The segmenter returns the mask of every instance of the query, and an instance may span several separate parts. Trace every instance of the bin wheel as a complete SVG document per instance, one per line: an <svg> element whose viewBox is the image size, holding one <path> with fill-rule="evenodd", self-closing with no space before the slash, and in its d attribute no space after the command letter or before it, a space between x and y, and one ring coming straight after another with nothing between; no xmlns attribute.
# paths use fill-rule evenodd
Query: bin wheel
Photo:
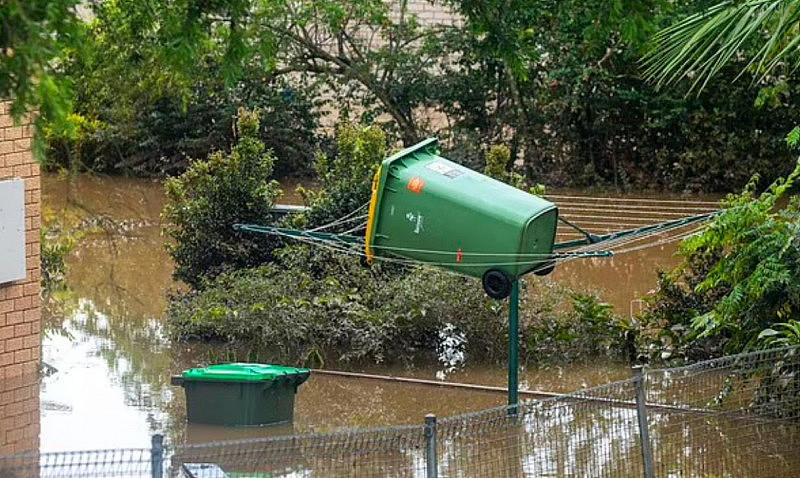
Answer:
<svg viewBox="0 0 800 478"><path fill-rule="evenodd" d="M512 285L512 279L505 273L496 269L492 269L485 272L482 278L482 282L484 290L488 296L494 299L505 299L510 293Z"/></svg>
<svg viewBox="0 0 800 478"><path fill-rule="evenodd" d="M539 266L538 266L534 272L534 275L540 276L544 276L548 275L553 272L556 265L556 261L552 260Z"/></svg>

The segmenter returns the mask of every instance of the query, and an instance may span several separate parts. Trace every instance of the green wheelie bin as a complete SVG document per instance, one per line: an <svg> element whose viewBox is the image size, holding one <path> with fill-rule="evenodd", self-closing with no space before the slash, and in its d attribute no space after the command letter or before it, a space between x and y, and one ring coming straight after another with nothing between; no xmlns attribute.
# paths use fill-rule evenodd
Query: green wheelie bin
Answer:
<svg viewBox="0 0 800 478"><path fill-rule="evenodd" d="M559 211L554 204L438 156L438 140L431 137L384 160L373 181L365 242L365 253L369 263L376 257L399 258L437 266L482 279L485 292L493 298L504 298L509 294L512 282L526 273L532 272L542 275L549 273L554 267L552 255Z"/></svg>
<svg viewBox="0 0 800 478"><path fill-rule="evenodd" d="M234 426L254 426L289 422L293 420L294 398L298 387L307 380L310 374L310 369L250 363L231 363L187 370L173 380L173 384L180 385L185 389L188 421L194 423Z"/></svg>

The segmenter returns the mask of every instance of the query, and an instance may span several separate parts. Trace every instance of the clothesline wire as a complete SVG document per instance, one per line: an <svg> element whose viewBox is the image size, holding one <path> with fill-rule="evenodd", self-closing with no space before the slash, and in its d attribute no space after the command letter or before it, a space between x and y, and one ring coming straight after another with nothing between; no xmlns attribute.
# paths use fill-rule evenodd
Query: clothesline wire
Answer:
<svg viewBox="0 0 800 478"><path fill-rule="evenodd" d="M354 218L352 217L369 206L369 202L363 204L354 210L347 214L331 222L317 227L309 230L309 232L321 231L328 228L345 223L360 219L364 219L368 216L364 215Z"/></svg>
<svg viewBox="0 0 800 478"><path fill-rule="evenodd" d="M551 254L537 253L523 254L495 253L469 253L478 256L506 256L540 258L536 260L501 262L471 262L456 264L451 261L443 262L434 262L414 259L379 256L374 258L380 261L422 266L456 266L460 267L517 266L532 265L545 261L549 261L536 270L545 269L551 266L550 261L562 262L578 258L582 252L595 252L599 250L611 250L615 247L631 244L655 235L662 235L675 230L685 228L685 224L663 228L657 231L650 231L637 233L600 243L587 245L566 253L555 253ZM358 248L358 244L347 244L304 234L300 236L288 234L284 232L274 231L278 235L291 238L312 245L318 245L342 253L364 257L366 254ZM700 226L688 232L658 241L618 251L620 254L659 246L666 243L673 242L698 232L704 226ZM403 248L394 248L386 246L376 246L388 250L445 255L451 255L454 251L446 251Z"/></svg>
<svg viewBox="0 0 800 478"><path fill-rule="evenodd" d="M542 197L549 199L574 199L581 200L604 201L611 201L624 203L633 202L643 202L653 204L676 204L705 205L719 207L719 201L704 201L691 199L681 200L668 200L662 199L638 198L601 197L581 196L569 195L546 194Z"/></svg>

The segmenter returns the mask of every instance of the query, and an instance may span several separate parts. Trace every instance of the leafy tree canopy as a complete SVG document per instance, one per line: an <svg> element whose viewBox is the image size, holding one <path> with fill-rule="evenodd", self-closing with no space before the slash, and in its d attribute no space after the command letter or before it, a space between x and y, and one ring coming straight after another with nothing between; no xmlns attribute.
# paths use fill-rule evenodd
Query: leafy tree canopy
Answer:
<svg viewBox="0 0 800 478"><path fill-rule="evenodd" d="M707 86L712 77L737 60L737 56L744 55L749 59L740 74L751 72L756 80L762 80L779 68L795 68L800 65L800 0L727 0L701 9L657 33L643 63L646 68L646 77L660 85L672 85L687 78L693 90L699 91Z"/></svg>
<svg viewBox="0 0 800 478"><path fill-rule="evenodd" d="M126 67L125 73L138 70L142 77L149 75L157 79L170 78L174 81L184 75L191 75L202 52L214 51L224 58L223 76L230 82L235 81L244 57L255 57L264 62L270 62L274 44L271 37L256 29L257 23L247 21L256 12L264 16L272 3L253 0L177 0L161 1L107 0L93 3L88 7L78 0L4 0L0 5L0 97L12 100L12 113L17 117L30 110L38 110L40 127L48 121L65 128L69 123L65 121L72 107L72 91L69 79L63 73L64 66L72 58L96 59L102 55L117 61L117 68ZM88 34L93 31L103 39L102 50L86 51ZM127 76L118 76L119 81L126 82Z"/></svg>
<svg viewBox="0 0 800 478"><path fill-rule="evenodd" d="M34 107L39 110L38 124L53 118L64 118L69 110L71 102L69 83L66 78L53 74L63 50L79 45L80 35L79 19L74 9L79 0L3 0L0 4L0 98L12 100L11 112L17 118Z"/></svg>

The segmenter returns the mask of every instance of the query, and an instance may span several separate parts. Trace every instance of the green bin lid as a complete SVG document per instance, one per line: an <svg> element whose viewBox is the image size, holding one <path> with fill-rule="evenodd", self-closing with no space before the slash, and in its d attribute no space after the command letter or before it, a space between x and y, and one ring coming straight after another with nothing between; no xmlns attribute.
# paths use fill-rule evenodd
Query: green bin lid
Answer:
<svg viewBox="0 0 800 478"><path fill-rule="evenodd" d="M204 381L256 382L267 381L272 381L278 378L283 377L302 378L303 381L311 373L309 369L262 364L246 363L230 363L213 365L203 368L196 368L187 370L182 373L183 380Z"/></svg>

